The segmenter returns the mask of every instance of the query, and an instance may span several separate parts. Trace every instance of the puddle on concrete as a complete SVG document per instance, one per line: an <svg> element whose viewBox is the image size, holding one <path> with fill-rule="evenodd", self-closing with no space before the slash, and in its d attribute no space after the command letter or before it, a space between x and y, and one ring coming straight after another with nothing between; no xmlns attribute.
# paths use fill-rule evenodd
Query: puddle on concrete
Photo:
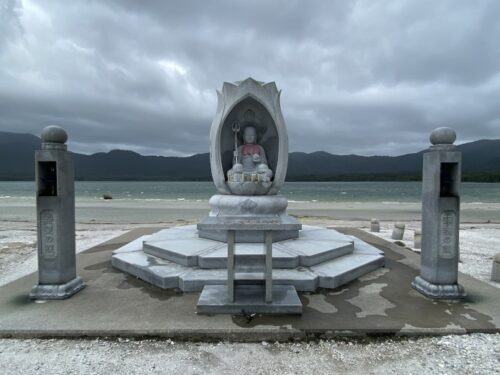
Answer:
<svg viewBox="0 0 500 375"><path fill-rule="evenodd" d="M305 296L303 296L309 300L309 305L308 303L309 308L315 309L316 310L322 313L331 314L338 312L338 309L331 303L327 301L326 300L326 296L322 294L317 293Z"/></svg>
<svg viewBox="0 0 500 375"><path fill-rule="evenodd" d="M16 295L9 300L9 303L15 306L19 306L17 307L28 305L36 302L33 301L35 300L31 300L28 295L28 293L24 294Z"/></svg>
<svg viewBox="0 0 500 375"><path fill-rule="evenodd" d="M183 297L183 292L178 289L162 289L146 282L140 279L130 275L125 275L124 280L116 288L123 290L135 289L139 289L140 292L148 294L152 298L162 301L168 300L174 297Z"/></svg>
<svg viewBox="0 0 500 375"><path fill-rule="evenodd" d="M84 270L93 271L102 271L102 273L120 273L120 271L114 268L111 263L111 259L106 261L102 262L91 265L84 267Z"/></svg>

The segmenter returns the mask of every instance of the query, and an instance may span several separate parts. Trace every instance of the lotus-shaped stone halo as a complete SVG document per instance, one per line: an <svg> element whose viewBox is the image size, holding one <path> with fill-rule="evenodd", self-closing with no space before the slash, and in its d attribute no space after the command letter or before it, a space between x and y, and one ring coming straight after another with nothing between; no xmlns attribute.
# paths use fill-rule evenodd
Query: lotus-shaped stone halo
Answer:
<svg viewBox="0 0 500 375"><path fill-rule="evenodd" d="M274 82L266 83L249 78L233 83L225 82L221 91L217 91L218 99L217 110L212 123L210 135L210 156L212 177L219 193L235 195L274 195L278 193L284 183L288 160L288 139L286 125L280 108L280 93ZM255 133L255 139L249 140L245 138L247 133ZM246 128L254 128L255 132L247 132Z"/></svg>

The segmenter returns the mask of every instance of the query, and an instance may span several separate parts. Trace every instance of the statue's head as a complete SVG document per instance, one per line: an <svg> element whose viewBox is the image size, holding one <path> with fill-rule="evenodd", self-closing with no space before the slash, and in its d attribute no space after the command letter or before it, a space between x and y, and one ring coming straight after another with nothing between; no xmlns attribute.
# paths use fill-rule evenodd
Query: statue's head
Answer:
<svg viewBox="0 0 500 375"><path fill-rule="evenodd" d="M255 144L257 140L256 129L252 126L248 126L244 129L243 138L245 144Z"/></svg>

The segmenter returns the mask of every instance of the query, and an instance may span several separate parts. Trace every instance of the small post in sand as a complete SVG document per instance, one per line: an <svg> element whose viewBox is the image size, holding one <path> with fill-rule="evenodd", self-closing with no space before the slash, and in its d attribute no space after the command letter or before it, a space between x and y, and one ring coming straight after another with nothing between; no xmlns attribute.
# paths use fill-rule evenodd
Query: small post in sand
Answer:
<svg viewBox="0 0 500 375"><path fill-rule="evenodd" d="M403 223L395 223L394 226L393 231L391 235L391 238L395 240L399 240L399 241L403 240L404 233L405 229L405 224Z"/></svg>
<svg viewBox="0 0 500 375"><path fill-rule="evenodd" d="M380 224L378 220L379 219L373 218L371 220L370 227L370 231L373 232L380 232Z"/></svg>
<svg viewBox="0 0 500 375"><path fill-rule="evenodd" d="M493 258L491 280L496 282L500 282L500 253L497 253Z"/></svg>

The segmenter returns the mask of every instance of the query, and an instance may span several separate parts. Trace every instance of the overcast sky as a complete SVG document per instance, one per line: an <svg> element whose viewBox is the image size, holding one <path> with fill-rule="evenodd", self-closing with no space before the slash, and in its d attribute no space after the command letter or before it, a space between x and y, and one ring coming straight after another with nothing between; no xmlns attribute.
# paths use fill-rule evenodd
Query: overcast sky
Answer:
<svg viewBox="0 0 500 375"><path fill-rule="evenodd" d="M56 124L66 128L70 138L69 147L75 152L91 153L119 148L151 155L187 155L209 151L209 130L216 107L216 92L224 81L237 81L250 76L261 81L275 81L282 94L282 109L288 128L290 151L309 152L323 150L336 154L397 155L427 148L429 132L440 125L456 128L459 143L485 138L500 138L500 1L434 1L372 1L168 1L24 1L0 0L0 130L38 134L45 125Z"/></svg>

